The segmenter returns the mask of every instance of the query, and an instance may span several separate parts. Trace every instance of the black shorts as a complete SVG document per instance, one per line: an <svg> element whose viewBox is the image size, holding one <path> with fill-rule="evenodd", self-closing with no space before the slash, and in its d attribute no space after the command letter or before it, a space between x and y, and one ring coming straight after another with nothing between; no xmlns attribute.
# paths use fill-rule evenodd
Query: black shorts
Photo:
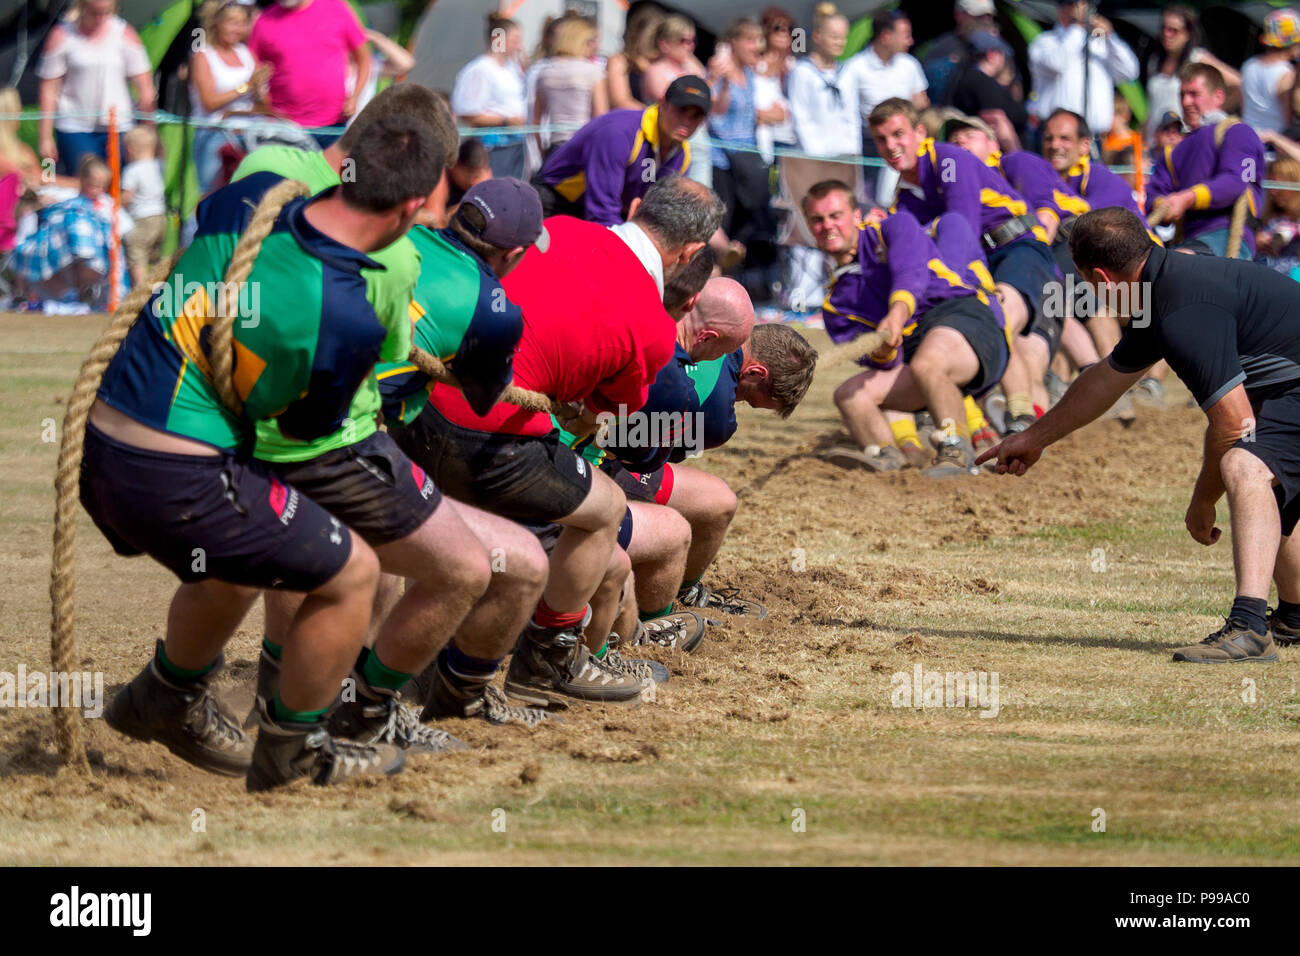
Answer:
<svg viewBox="0 0 1300 956"><path fill-rule="evenodd" d="M1255 417L1255 428L1253 434L1248 433L1233 445L1256 456L1266 464L1278 483L1274 490L1282 520L1282 533L1290 537L1300 519L1300 382L1290 382L1259 396L1250 396Z"/></svg>
<svg viewBox="0 0 1300 956"><path fill-rule="evenodd" d="M628 499L654 504L667 505L673 489L674 475L671 464L666 464L651 472L639 473L632 472L616 461L611 461L601 467L624 492Z"/></svg>
<svg viewBox="0 0 1300 956"><path fill-rule="evenodd" d="M995 282L1008 284L1022 294L1029 313L1029 321L1021 334L1037 334L1048 343L1050 354L1054 356L1059 346L1064 317L1044 314L1043 303L1049 283L1060 282L1061 278L1051 249L1043 243L1032 239L1020 239L988 252L990 270Z"/></svg>
<svg viewBox="0 0 1300 956"><path fill-rule="evenodd" d="M443 496L424 470L406 457L387 433L380 431L359 442L303 462L270 464L276 473L357 532L369 545L378 546L402 539L416 531L438 508Z"/></svg>
<svg viewBox="0 0 1300 956"><path fill-rule="evenodd" d="M204 456L182 455L142 449L116 441L87 424L80 478L80 496L83 506L120 556L148 554L187 583L213 579L251 587L310 592L328 581L346 564L352 548L349 530L321 506L274 476L261 462L239 460L232 455Z"/></svg>
<svg viewBox="0 0 1300 956"><path fill-rule="evenodd" d="M525 523L546 524L575 512L591 491L594 466L552 435L532 436L486 432L464 428L445 419L432 404L427 404L413 423L392 433L395 441L412 459L427 468L438 487L451 497L505 518Z"/></svg>
<svg viewBox="0 0 1300 956"><path fill-rule="evenodd" d="M993 311L973 296L947 299L920 316L917 330L904 339L904 361L910 361L927 333L938 326L953 328L963 336L976 354L981 368L972 380L961 387L962 394L979 397L996 386L1004 374L1009 356L1009 350L1005 332L999 325Z"/></svg>
<svg viewBox="0 0 1300 956"><path fill-rule="evenodd" d="M563 525L555 523L531 524L523 521L523 526L538 539L545 553L550 556L564 529ZM626 551L631 542L633 531L633 517L630 507L627 507L619 527L617 541L619 547Z"/></svg>

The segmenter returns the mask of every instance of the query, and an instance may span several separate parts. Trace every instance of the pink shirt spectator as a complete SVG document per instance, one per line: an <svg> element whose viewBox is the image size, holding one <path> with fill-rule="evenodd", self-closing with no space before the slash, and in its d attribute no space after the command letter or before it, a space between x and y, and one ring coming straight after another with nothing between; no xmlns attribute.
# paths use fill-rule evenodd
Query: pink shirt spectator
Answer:
<svg viewBox="0 0 1300 956"><path fill-rule="evenodd" d="M265 10L257 20L250 35L248 47L258 62L272 64L273 70L269 83L270 106L304 127L334 126L339 122L346 97L347 70L350 53L365 44L366 38L357 17L343 0L311 0L304 5L290 9L278 4Z"/></svg>

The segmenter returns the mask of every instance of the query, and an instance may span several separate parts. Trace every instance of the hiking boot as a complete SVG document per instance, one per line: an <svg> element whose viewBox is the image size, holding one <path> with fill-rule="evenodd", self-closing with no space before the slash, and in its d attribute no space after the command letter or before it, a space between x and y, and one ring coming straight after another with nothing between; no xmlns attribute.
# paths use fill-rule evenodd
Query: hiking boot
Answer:
<svg viewBox="0 0 1300 956"><path fill-rule="evenodd" d="M264 645L260 652L254 702L242 725L246 730L256 725L258 720L256 701L258 697L271 701L278 693L280 670L280 661L269 654Z"/></svg>
<svg viewBox="0 0 1300 956"><path fill-rule="evenodd" d="M1273 662L1279 659L1272 637L1267 631L1262 634L1253 631L1244 624L1231 620L1225 620L1224 626L1208 636L1201 643L1177 649L1173 654L1173 661L1200 663Z"/></svg>
<svg viewBox="0 0 1300 956"><path fill-rule="evenodd" d="M505 680L505 691L524 702L545 706L552 704L566 705L573 699L592 702L615 703L639 703L643 680L634 676L618 671L595 658L582 640L582 634L587 619L580 625L564 628L546 628L529 621L515 650Z"/></svg>
<svg viewBox="0 0 1300 956"><path fill-rule="evenodd" d="M448 752L469 749L467 744L445 732L425 725L421 721L419 711L412 705L402 703L400 693L395 690L370 686L355 669L351 674L355 700L340 703L327 718L328 729L331 736L373 745L389 744L414 754Z"/></svg>
<svg viewBox="0 0 1300 956"><path fill-rule="evenodd" d="M706 632L709 623L722 623L713 621L693 611L678 611L649 621L639 622L637 630L631 642L632 646L656 646L668 648L675 648L687 653L693 652L702 640Z"/></svg>
<svg viewBox="0 0 1300 956"><path fill-rule="evenodd" d="M977 457L985 451L996 447L1000 440L995 432L991 428L985 427L972 435L972 445ZM985 462L982 467L990 471L996 471L996 457Z"/></svg>
<svg viewBox="0 0 1300 956"><path fill-rule="evenodd" d="M1016 434L1024 431L1034 424L1037 420L1035 416L1031 414L1025 414L1016 416L1009 421L1006 426L1005 434Z"/></svg>
<svg viewBox="0 0 1300 956"><path fill-rule="evenodd" d="M1165 403L1165 390L1163 384L1157 379L1153 377L1144 377L1131 390L1131 394L1136 403L1155 409L1163 408Z"/></svg>
<svg viewBox="0 0 1300 956"><path fill-rule="evenodd" d="M200 768L228 776L242 776L247 772L252 758L253 742L240 728L235 718L211 692L208 685L221 668L221 658L209 673L193 681L176 681L161 673L155 657L133 680L116 695L104 713L105 722L117 732L141 741L161 743L175 755Z"/></svg>
<svg viewBox="0 0 1300 956"><path fill-rule="evenodd" d="M476 685L460 683L446 675L439 663L435 662L420 676L428 678L428 690L419 698L425 702L420 716L421 722L447 718L480 718L494 725L517 723L531 728L549 719L560 720L544 710L511 704L503 693L488 682Z"/></svg>
<svg viewBox="0 0 1300 956"><path fill-rule="evenodd" d="M754 617L759 620L765 619L768 613L766 608L760 604L740 597L739 588L727 588L711 589L698 582L687 591L679 595L678 603L684 607L695 609L706 617L710 616L708 612L720 612L725 614Z"/></svg>
<svg viewBox="0 0 1300 956"><path fill-rule="evenodd" d="M620 672L629 674L642 680L648 680L656 684L667 683L671 677L667 666L657 661L647 659L625 658L615 649L611 647L607 650L602 662Z"/></svg>
<svg viewBox="0 0 1300 956"><path fill-rule="evenodd" d="M922 472L924 476L930 478L946 478L967 475L977 470L974 465L975 453L969 439L961 436L954 436L944 440L939 449L934 465Z"/></svg>
<svg viewBox="0 0 1300 956"><path fill-rule="evenodd" d="M306 776L314 785L331 785L359 775L379 774L390 775L401 771L405 762L405 751L388 744L366 744L332 738L324 724L303 724L277 721L271 718L266 698L258 698L254 707L259 723L259 732L246 779L248 792L264 791Z"/></svg>
<svg viewBox="0 0 1300 956"><path fill-rule="evenodd" d="M1068 388L1068 384L1056 373L1049 369L1045 375L1044 380L1044 384L1048 395L1049 407L1058 403L1064 395Z"/></svg>
<svg viewBox="0 0 1300 956"><path fill-rule="evenodd" d="M909 440L902 443L898 447L902 454L905 462L905 467L910 467L922 469L928 466L931 460L931 455L927 454L921 446Z"/></svg>
<svg viewBox="0 0 1300 956"><path fill-rule="evenodd" d="M1132 397L1126 391L1102 417L1106 419L1113 419L1119 421L1123 427L1127 428L1131 426L1136 419L1136 414Z"/></svg>
<svg viewBox="0 0 1300 956"><path fill-rule="evenodd" d="M935 440L934 436L937 432L942 437L941 433L936 426L934 419L928 409L922 409L913 415L918 437L923 446L928 443L933 443Z"/></svg>
<svg viewBox="0 0 1300 956"><path fill-rule="evenodd" d="M1273 610L1268 619L1269 631L1277 644L1284 646L1290 646L1300 643L1300 629L1290 627L1279 620L1277 612Z"/></svg>
<svg viewBox="0 0 1300 956"><path fill-rule="evenodd" d="M1005 396L999 392L988 397L984 403L984 414L990 424L997 433L1003 435L1007 434L1007 404Z"/></svg>
<svg viewBox="0 0 1300 956"><path fill-rule="evenodd" d="M866 449L860 449L854 446L835 446L823 453L821 457L828 462L844 467L864 467L876 472L897 471L904 466L905 460L901 452L895 445L886 446L870 446Z"/></svg>

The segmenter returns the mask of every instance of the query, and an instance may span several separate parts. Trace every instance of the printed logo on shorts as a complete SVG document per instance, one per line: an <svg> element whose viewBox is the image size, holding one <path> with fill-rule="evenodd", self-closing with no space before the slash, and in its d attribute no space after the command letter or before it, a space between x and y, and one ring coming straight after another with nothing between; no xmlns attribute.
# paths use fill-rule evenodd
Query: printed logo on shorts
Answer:
<svg viewBox="0 0 1300 956"><path fill-rule="evenodd" d="M435 489L434 484L421 467L411 461L411 468L413 480L420 491L421 497L426 500L430 498Z"/></svg>
<svg viewBox="0 0 1300 956"><path fill-rule="evenodd" d="M297 512L299 495L296 489L290 489L276 478L272 477L268 501L270 506L283 525L287 526Z"/></svg>
<svg viewBox="0 0 1300 956"><path fill-rule="evenodd" d="M585 460L581 457L576 457L576 467L579 475L585 477L586 473L586 465Z"/></svg>

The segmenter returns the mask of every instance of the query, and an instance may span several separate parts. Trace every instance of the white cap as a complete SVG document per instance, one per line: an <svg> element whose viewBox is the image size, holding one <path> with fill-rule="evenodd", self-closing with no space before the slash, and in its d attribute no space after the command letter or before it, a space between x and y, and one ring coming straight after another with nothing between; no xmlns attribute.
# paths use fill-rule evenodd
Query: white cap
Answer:
<svg viewBox="0 0 1300 956"><path fill-rule="evenodd" d="M993 15L995 11L993 0L957 0L956 9L960 10L968 15L975 17L987 15Z"/></svg>

